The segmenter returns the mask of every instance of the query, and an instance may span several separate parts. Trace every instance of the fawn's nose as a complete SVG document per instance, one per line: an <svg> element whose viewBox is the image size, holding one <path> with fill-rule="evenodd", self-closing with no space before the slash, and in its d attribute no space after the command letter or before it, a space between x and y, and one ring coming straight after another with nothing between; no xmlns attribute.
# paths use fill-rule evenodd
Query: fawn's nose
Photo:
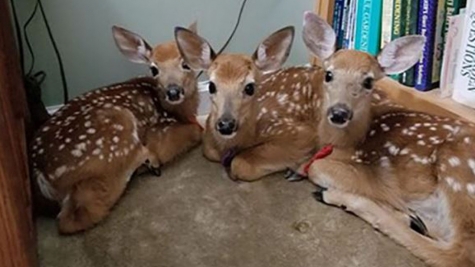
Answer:
<svg viewBox="0 0 475 267"><path fill-rule="evenodd" d="M174 102L180 100L181 96L183 93L183 88L175 84L172 84L167 87L166 95L169 101Z"/></svg>
<svg viewBox="0 0 475 267"><path fill-rule="evenodd" d="M227 118L223 118L217 121L216 127L220 134L225 135L225 136L233 134L236 130L237 132L237 124L235 119Z"/></svg>
<svg viewBox="0 0 475 267"><path fill-rule="evenodd" d="M337 104L329 108L327 116L331 123L337 126L343 126L347 124L352 118L353 117L353 113L346 105L342 104Z"/></svg>

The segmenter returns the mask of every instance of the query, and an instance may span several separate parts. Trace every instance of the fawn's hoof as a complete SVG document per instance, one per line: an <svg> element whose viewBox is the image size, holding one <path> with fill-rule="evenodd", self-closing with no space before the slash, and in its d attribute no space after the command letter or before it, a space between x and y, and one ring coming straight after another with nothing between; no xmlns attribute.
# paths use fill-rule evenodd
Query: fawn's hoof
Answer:
<svg viewBox="0 0 475 267"><path fill-rule="evenodd" d="M422 220L416 215L410 215L410 228L415 231L422 235L427 236L428 234L428 230L426 226Z"/></svg>
<svg viewBox="0 0 475 267"><path fill-rule="evenodd" d="M161 168L160 164L158 167L153 166L149 159L148 158L145 162L145 165L150 172L154 175L158 177L161 176Z"/></svg>
<svg viewBox="0 0 475 267"><path fill-rule="evenodd" d="M313 196L316 201L326 204L328 203L325 203L323 195L325 191L329 190L328 189L317 185L316 187L316 191L312 193Z"/></svg>
<svg viewBox="0 0 475 267"><path fill-rule="evenodd" d="M285 179L290 182L296 182L301 181L306 179L306 177L289 168L286 172L285 175Z"/></svg>

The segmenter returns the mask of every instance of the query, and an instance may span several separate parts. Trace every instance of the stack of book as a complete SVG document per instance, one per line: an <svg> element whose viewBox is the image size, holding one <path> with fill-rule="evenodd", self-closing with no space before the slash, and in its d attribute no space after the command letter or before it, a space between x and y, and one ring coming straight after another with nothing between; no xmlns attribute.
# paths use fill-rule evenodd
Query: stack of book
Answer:
<svg viewBox="0 0 475 267"><path fill-rule="evenodd" d="M357 49L376 55L384 45L398 37L414 34L424 35L426 39L423 55L418 63L411 69L400 75L393 75L392 78L407 86L413 87L421 91L427 91L441 86L446 97L453 94L455 100L457 93L453 91L454 85L459 86L473 87L473 99L475 95L475 19L475 0L463 0L336 0L324 1L319 2L326 2L325 6L328 10L322 10L322 4L317 11L324 16L337 32L337 49ZM460 76L468 76L465 86L458 80ZM470 16L474 16L471 21Z"/></svg>

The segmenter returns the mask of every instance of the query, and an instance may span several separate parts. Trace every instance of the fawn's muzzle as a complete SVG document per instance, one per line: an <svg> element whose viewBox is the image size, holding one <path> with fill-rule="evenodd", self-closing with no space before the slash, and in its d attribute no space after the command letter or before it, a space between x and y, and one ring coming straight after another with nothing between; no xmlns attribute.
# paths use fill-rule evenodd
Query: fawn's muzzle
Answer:
<svg viewBox="0 0 475 267"><path fill-rule="evenodd" d="M216 128L220 134L224 136L228 136L231 135L237 131L237 123L235 119L227 118L222 118L218 120L216 124Z"/></svg>
<svg viewBox="0 0 475 267"><path fill-rule="evenodd" d="M167 87L166 96L167 100L170 102L177 102L181 100L184 95L184 91L183 88L175 84L172 84Z"/></svg>
<svg viewBox="0 0 475 267"><path fill-rule="evenodd" d="M351 120L353 116L353 112L349 109L347 105L343 104L336 104L328 109L327 114L327 116L330 122L334 125L338 127L343 127L347 125Z"/></svg>

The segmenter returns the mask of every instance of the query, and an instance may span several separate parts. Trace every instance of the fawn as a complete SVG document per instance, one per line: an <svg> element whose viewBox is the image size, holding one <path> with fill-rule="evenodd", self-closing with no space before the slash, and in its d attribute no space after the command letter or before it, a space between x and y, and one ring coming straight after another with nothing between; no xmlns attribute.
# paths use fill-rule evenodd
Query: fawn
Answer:
<svg viewBox="0 0 475 267"><path fill-rule="evenodd" d="M323 61L325 75L321 82L321 91L324 96L320 112L322 117L318 126L319 146L333 145L333 152L325 158L310 163L308 178L320 187L313 195L320 201L327 204L342 207L360 217L407 248L414 254L433 266L454 267L475 266L475 214L471 212L475 207L475 125L461 121L395 107L370 105L374 83L388 74L401 73L417 62L421 55L425 39L421 36L405 36L388 43L376 57L360 51L344 50L334 52L335 34L330 25L313 13L307 12L304 19L304 41L309 50Z"/></svg>
<svg viewBox="0 0 475 267"><path fill-rule="evenodd" d="M207 41L191 31L181 28L176 29L176 40L183 57L190 67L197 70L206 70L210 78L209 89L212 105L210 114L206 122L206 128L203 138L203 152L205 157L212 161L224 160L223 164L230 168L230 178L248 181L253 181L273 172L298 167L312 152L312 148L315 147L316 125L310 124L319 115L313 112L319 104L318 96L312 92L310 87L297 85L289 86L297 80L307 78L305 73L279 71L289 54L294 39L294 27L286 27L277 31L261 42L252 56L237 54L227 54L217 55ZM265 76L264 72L273 72Z"/></svg>
<svg viewBox="0 0 475 267"><path fill-rule="evenodd" d="M31 155L34 176L40 191L45 198L61 203L61 210L58 216L58 226L61 233L72 233L88 229L103 219L124 191L127 184L136 169L146 162L158 174L160 166L200 143L202 131L195 118L199 101L195 73L183 62L175 42L161 44L152 49L148 43L138 35L115 25L112 32L116 43L122 53L133 62L150 65L153 77L140 77L91 91L72 100L53 115L37 132L32 144ZM197 24L193 24L190 29L195 30Z"/></svg>

